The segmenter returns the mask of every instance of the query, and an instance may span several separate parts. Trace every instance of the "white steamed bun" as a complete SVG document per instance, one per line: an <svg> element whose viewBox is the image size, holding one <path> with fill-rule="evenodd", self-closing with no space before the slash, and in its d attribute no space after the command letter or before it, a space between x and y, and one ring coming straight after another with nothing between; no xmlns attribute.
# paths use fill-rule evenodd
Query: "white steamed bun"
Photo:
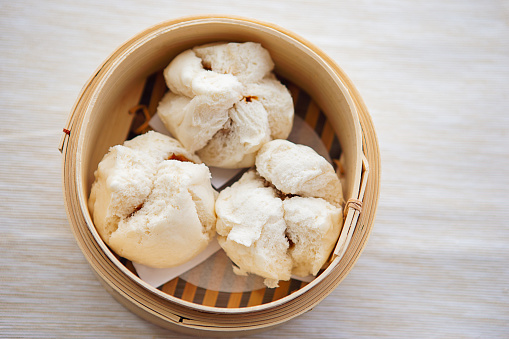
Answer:
<svg viewBox="0 0 509 339"><path fill-rule="evenodd" d="M163 97L158 107L158 114L168 130L191 152L196 152L206 165L229 168L249 167L254 165L255 154L264 143L273 139L288 137L292 127L294 114L292 98L287 88L278 81L272 72L274 65L267 50L257 43L247 42L245 43L222 43L203 45L185 51L174 58L164 71L165 80L170 91Z"/></svg>
<svg viewBox="0 0 509 339"><path fill-rule="evenodd" d="M340 204L342 200L341 185L331 165L312 149L281 140L273 140L264 145L256 157L256 171L252 169L245 173L240 180L221 192L216 201L218 242L237 267L234 271L238 274L254 273L265 278L264 284L269 287L276 287L279 280L289 280L292 273L299 276L316 275L327 260L336 243L343 223L342 212Z"/></svg>
<svg viewBox="0 0 509 339"><path fill-rule="evenodd" d="M176 266L189 260L203 250L214 236L216 219L214 207L216 193L210 183L210 172L197 156L185 150L179 142L174 139L156 132L149 132L111 148L98 165L89 200L89 208L99 235L115 253L132 261L156 268Z"/></svg>

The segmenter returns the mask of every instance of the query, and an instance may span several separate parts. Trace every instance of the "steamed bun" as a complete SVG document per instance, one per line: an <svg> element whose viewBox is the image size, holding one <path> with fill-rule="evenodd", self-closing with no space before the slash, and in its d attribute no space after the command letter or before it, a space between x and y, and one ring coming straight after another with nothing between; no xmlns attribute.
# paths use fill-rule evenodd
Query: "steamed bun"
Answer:
<svg viewBox="0 0 509 339"><path fill-rule="evenodd" d="M240 274L254 273L265 278L264 284L269 287L277 287L279 280L289 280L292 273L299 276L316 275L327 260L337 241L343 222L341 206L341 185L330 164L312 149L303 148L285 140L283 148L280 140L273 140L264 145L256 157L256 170L252 169L245 173L240 180L221 192L216 200L217 230L219 243L236 266L235 273ZM324 166L321 159L331 167Z"/></svg>
<svg viewBox="0 0 509 339"><path fill-rule="evenodd" d="M185 150L179 142L174 139L156 132L149 132L111 148L98 165L89 200L89 208L99 235L115 253L132 261L149 266L159 268L175 266L190 260L206 247L215 234L216 217L214 207L216 193L210 183L210 172L197 156Z"/></svg>
<svg viewBox="0 0 509 339"><path fill-rule="evenodd" d="M274 65L267 50L257 43L247 42L245 43L220 43L198 46L183 52L173 59L164 71L165 80L170 91L163 97L158 107L158 114L168 130L191 152L196 152L206 165L229 168L249 167L254 165L255 154L264 143L273 139L288 137L292 128L294 112L292 98L287 88L278 81L272 72Z"/></svg>

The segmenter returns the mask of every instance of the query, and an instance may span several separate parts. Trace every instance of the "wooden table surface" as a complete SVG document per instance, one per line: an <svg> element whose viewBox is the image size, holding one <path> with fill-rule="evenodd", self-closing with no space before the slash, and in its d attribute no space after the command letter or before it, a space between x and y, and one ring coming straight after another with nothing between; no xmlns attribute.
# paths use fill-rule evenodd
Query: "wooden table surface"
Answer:
<svg viewBox="0 0 509 339"><path fill-rule="evenodd" d="M0 337L39 337L176 338L182 336L141 320L119 304L101 287L72 236L64 208L61 179L61 156L57 149L63 126L82 86L106 57L118 46L140 31L161 21L189 15L219 13L240 15L277 24L310 40L333 58L353 80L369 108L378 135L382 159L381 193L375 225L368 244L355 267L339 287L313 310L273 330L253 337L306 338L509 338L509 10L508 1L441 0L389 1L314 1L262 0L255 2L194 0L190 1L22 1L0 2L0 254L2 261L0 280Z"/></svg>

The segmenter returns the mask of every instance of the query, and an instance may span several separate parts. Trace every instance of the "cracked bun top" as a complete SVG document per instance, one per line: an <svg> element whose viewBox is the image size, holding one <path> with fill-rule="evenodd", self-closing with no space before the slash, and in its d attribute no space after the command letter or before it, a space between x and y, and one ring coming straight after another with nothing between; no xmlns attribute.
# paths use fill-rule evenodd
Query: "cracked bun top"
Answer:
<svg viewBox="0 0 509 339"><path fill-rule="evenodd" d="M256 170L252 169L247 172L232 186L221 191L216 201L217 222L216 227L219 243L236 266L234 270L237 274L253 273L265 278L264 282L267 287L278 287L278 280L289 280L292 273L299 276L316 275L328 259L338 239L343 222L342 210L340 204L342 200L341 185L331 165L311 148L282 140L273 140L264 145L256 157Z"/></svg>
<svg viewBox="0 0 509 339"><path fill-rule="evenodd" d="M339 206L343 203L342 188L341 184L331 164L323 157L310 147L303 145L293 143L287 140L273 140L262 147L258 153L256 159L256 169L259 174L274 185L279 190L285 194L297 195L305 197L309 197L322 198L335 206Z"/></svg>
<svg viewBox="0 0 509 339"><path fill-rule="evenodd" d="M214 205L216 193L210 183L210 172L197 156L185 150L177 140L156 132L149 132L111 148L98 165L89 200L89 208L99 235L115 253L132 261L152 267L162 268L176 266L189 260L203 250L214 236L216 219Z"/></svg>
<svg viewBox="0 0 509 339"><path fill-rule="evenodd" d="M249 167L254 165L255 155L262 145L273 139L288 137L293 125L294 109L291 94L272 72L274 65L267 50L257 43L248 42L244 43L218 43L198 46L183 52L173 59L164 71L165 80L169 90L159 104L157 112L166 127L183 145L188 151L197 153L206 165L227 168Z"/></svg>

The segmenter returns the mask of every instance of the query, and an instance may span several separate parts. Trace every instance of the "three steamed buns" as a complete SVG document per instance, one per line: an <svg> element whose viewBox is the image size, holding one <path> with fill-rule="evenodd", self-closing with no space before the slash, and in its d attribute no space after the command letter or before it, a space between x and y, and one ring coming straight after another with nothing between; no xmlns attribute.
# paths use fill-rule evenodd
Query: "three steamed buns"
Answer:
<svg viewBox="0 0 509 339"><path fill-rule="evenodd" d="M338 238L342 225L342 191L340 182L331 165L311 148L286 141L293 124L293 102L289 91L276 78L272 72L274 65L268 52L256 43L224 43L199 46L181 53L163 71L169 91L158 105L158 113L165 126L176 139L154 132L147 133L110 149L98 166L89 201L89 207L100 236L119 255L151 267L170 267L184 263L202 251L217 232L219 243L236 266L235 271L239 274L253 273L264 277L266 286L275 287L279 280L288 280L291 274L302 276L315 275L327 260ZM211 186L208 166L228 168L253 167L257 168L248 170L240 180L218 194Z"/></svg>

